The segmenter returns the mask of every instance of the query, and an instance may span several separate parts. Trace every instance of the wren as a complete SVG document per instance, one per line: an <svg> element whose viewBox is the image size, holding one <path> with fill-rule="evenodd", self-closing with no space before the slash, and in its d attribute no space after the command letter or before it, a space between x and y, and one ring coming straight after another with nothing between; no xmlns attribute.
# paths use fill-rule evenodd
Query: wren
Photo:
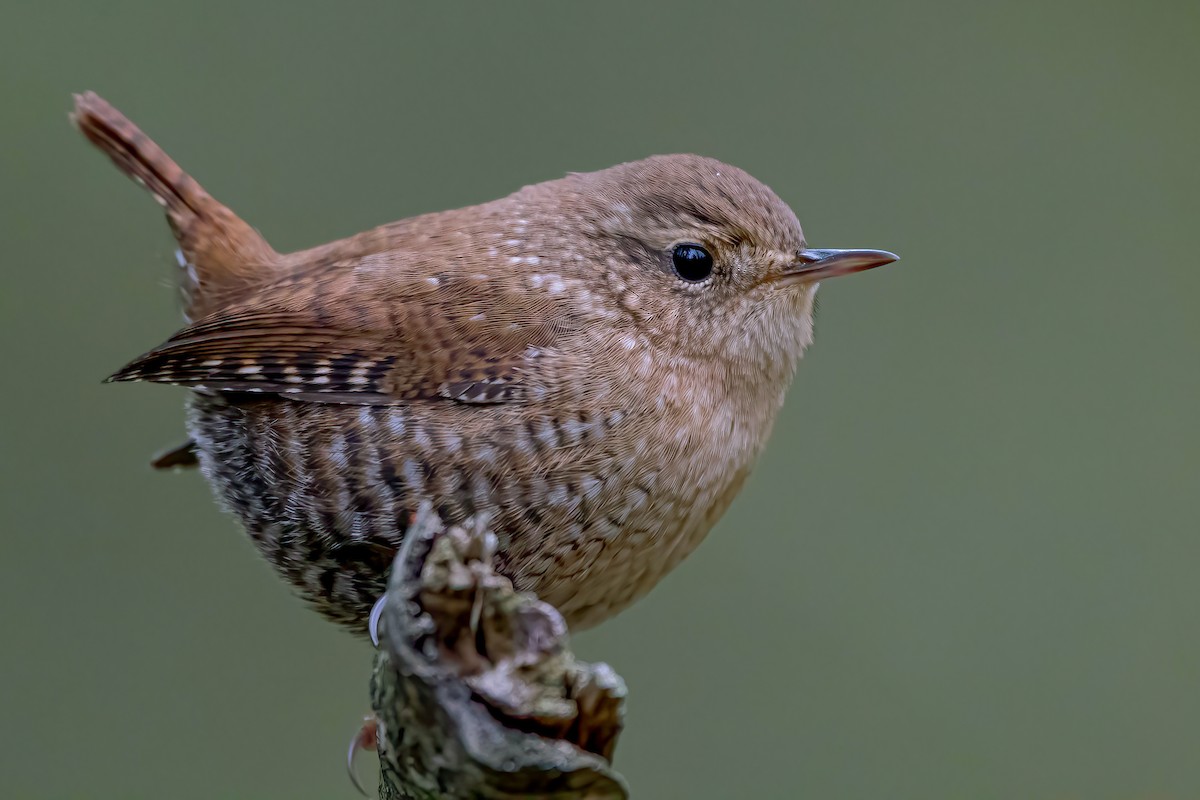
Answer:
<svg viewBox="0 0 1200 800"><path fill-rule="evenodd" d="M221 503L235 514L268 562L323 614L362 633L414 510L427 501L450 524L484 514L501 541L501 571L558 608L573 629L594 625L638 600L695 548L730 504L762 450L802 354L813 338L813 301L820 280L888 264L898 257L882 250L810 250L794 213L773 191L738 168L696 155L664 155L528 186L490 203L409 218L308 250L283 255L204 189L118 111L92 92L76 97L73 124L162 204L177 242L186 327L109 378L188 386L188 445L160 459L165 466L197 461Z"/></svg>

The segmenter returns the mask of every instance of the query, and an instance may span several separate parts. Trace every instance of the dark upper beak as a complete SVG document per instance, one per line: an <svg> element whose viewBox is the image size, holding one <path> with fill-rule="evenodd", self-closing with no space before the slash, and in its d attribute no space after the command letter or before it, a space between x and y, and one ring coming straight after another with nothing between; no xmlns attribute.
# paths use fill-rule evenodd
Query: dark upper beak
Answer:
<svg viewBox="0 0 1200 800"><path fill-rule="evenodd" d="M897 261L900 257L888 251L865 249L804 249L799 252L792 268L786 273L787 277L807 281L816 281L867 270Z"/></svg>

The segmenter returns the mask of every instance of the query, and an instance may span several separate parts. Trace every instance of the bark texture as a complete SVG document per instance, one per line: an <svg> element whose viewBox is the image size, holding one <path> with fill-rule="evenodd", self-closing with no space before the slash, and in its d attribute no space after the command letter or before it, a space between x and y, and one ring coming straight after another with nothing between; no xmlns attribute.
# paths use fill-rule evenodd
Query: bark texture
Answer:
<svg viewBox="0 0 1200 800"><path fill-rule="evenodd" d="M394 563L379 623L380 646L371 681L372 701L378 722L379 792L384 800L440 798L541 798L559 800L627 798L626 784L610 763L622 724L625 685L610 666L577 661L568 647L566 623L555 609L530 594L515 591L510 581L492 570L497 543L485 520L476 520L464 527L446 527L428 507L418 514Z"/></svg>

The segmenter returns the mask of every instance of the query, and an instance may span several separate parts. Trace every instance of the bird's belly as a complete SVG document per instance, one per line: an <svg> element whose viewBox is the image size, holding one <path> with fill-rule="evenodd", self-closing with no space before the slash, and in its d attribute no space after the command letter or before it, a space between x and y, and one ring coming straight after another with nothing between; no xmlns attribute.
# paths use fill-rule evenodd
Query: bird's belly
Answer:
<svg viewBox="0 0 1200 800"><path fill-rule="evenodd" d="M483 512L501 539L501 568L520 588L532 590L560 609L573 629L596 624L641 597L699 543L739 488L745 469L732 469L708 481L698 481L683 457L665 458L619 433L626 420L620 411L576 414L566 419L527 411L521 416L502 411L480 426L480 409L469 409L458 426L441 408L437 415L415 407L330 405L274 400L230 402L222 397L194 394L188 428L199 449L203 471L222 503L237 516L263 554L298 592L327 616L362 631L372 604L384 590L392 558L414 511L428 501L447 522L458 523Z"/></svg>

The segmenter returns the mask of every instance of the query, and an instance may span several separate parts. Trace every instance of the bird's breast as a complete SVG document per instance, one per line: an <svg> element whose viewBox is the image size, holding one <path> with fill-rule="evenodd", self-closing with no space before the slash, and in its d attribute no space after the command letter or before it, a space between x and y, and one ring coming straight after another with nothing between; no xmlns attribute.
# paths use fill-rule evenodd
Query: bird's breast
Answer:
<svg viewBox="0 0 1200 800"><path fill-rule="evenodd" d="M725 384L686 365L641 358L636 366L573 383L577 392L549 394L543 403L471 407L447 402L357 406L262 399L242 402L219 396L195 395L189 428L200 450L205 473L226 506L235 512L264 552L305 595L338 586L339 553L390 553L399 545L411 514L427 501L451 524L484 512L502 540L501 566L522 587L557 605L575 628L596 623L641 597L698 544L727 507L744 480L766 434L758 418L747 418ZM342 575L347 580L382 586L386 575ZM348 569L363 570L358 557Z"/></svg>

